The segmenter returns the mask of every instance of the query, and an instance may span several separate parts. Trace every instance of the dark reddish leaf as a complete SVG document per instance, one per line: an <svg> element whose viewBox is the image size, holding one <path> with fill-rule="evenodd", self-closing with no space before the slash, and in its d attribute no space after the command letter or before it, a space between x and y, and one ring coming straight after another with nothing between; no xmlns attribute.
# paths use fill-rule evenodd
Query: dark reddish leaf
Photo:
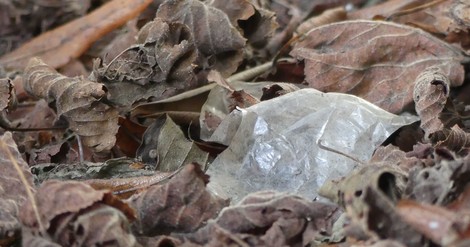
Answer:
<svg viewBox="0 0 470 247"><path fill-rule="evenodd" d="M464 72L460 63L463 58L458 50L420 30L410 27L387 22L362 20L336 23L319 27L306 34L306 38L295 45L291 55L305 62L305 68L306 80L310 86L323 91L347 92L364 98L386 110L397 113L402 111L403 107L412 102L412 93L413 83L418 75L427 68L433 66L439 67L448 78L452 86L462 85Z"/></svg>
<svg viewBox="0 0 470 247"><path fill-rule="evenodd" d="M137 149L141 143L142 137L146 129L146 127L136 123L132 121L127 118L123 118L119 117L119 123L120 127L116 136L116 146L128 157L134 157Z"/></svg>
<svg viewBox="0 0 470 247"><path fill-rule="evenodd" d="M208 181L208 176L201 171L199 165L194 164L187 165L165 185L153 186L142 193L131 198L130 202L139 214L138 219L134 226L136 232L149 236L173 232L190 232L195 230L206 224L208 220L215 217L222 208L226 206L227 202L208 192L205 187Z"/></svg>

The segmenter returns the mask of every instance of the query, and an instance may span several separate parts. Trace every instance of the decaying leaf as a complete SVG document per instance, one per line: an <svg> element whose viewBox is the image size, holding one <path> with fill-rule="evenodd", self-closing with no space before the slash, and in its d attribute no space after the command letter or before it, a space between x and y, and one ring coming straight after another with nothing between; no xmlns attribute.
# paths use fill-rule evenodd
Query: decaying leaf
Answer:
<svg viewBox="0 0 470 247"><path fill-rule="evenodd" d="M399 202L397 206L397 211L399 214L401 219L411 225L417 231L418 231L430 239L437 244L444 246L465 246L463 245L453 245L466 239L468 241L469 222L463 216L441 207L427 204L422 204L411 201L405 200Z"/></svg>
<svg viewBox="0 0 470 247"><path fill-rule="evenodd" d="M279 25L276 20L276 13L265 8L260 4L254 1L249 1L255 9L255 13L246 20L242 20L238 21L238 22L243 30L243 34L249 44L255 48L263 48L267 45L274 34ZM218 0L220 6L226 3L226 1L222 0ZM232 23L234 18L231 18Z"/></svg>
<svg viewBox="0 0 470 247"><path fill-rule="evenodd" d="M188 164L165 185L159 185L151 187L142 193L130 198L130 203L138 211L138 219L134 225L135 231L143 235L151 236L173 232L190 232L195 230L206 224L207 220L215 217L228 202L219 198L207 191L205 187L208 181L208 176L204 174L198 164Z"/></svg>
<svg viewBox="0 0 470 247"><path fill-rule="evenodd" d="M407 154L395 146L391 145L381 146L376 149L372 157L369 162L372 163L377 163L381 162L385 164L398 167L405 172L411 169L416 166L419 166L423 163L417 158L412 156L407 158Z"/></svg>
<svg viewBox="0 0 470 247"><path fill-rule="evenodd" d="M229 113L237 107L243 108L247 108L258 103L259 103L259 99L256 98L252 95L248 93L243 90L237 90L228 83L228 81L218 72L213 70L208 73L207 79L210 81L213 81L228 91Z"/></svg>
<svg viewBox="0 0 470 247"><path fill-rule="evenodd" d="M225 117L238 106L239 107L243 108L249 105L253 105L259 102L262 96L263 88L272 84L271 82L257 82L255 83L251 82L250 83L237 81L229 82L219 76L218 78L211 78L217 82L217 84L210 92L200 112L201 112L199 119L201 127L201 139L208 140Z"/></svg>
<svg viewBox="0 0 470 247"><path fill-rule="evenodd" d="M54 242L64 246L71 246L75 244L78 246L92 246L101 243L112 243L116 246L134 246L136 242L135 238L130 232L129 220L135 219L135 211L126 204L113 196L110 192L104 191L98 191L83 183L77 182L62 182L54 180L50 180L42 184L35 195L35 199L39 210L40 218L48 232L48 236L41 235L44 238L51 238ZM21 221L28 231L37 232L38 221L34 216L32 208L29 203L22 208Z"/></svg>
<svg viewBox="0 0 470 247"><path fill-rule="evenodd" d="M57 68L68 63L72 58L76 58L83 54L93 43L107 33L120 26L136 16L148 6L153 1L149 0L113 0L88 15L68 23L52 31L44 33L10 53L0 57L0 63L7 68L14 69L23 69L28 61L31 57L39 56L48 64L53 68Z"/></svg>
<svg viewBox="0 0 470 247"><path fill-rule="evenodd" d="M34 184L32 175L27 164L23 159L20 154L10 132L5 132L0 138L0 243L3 245L8 246L10 242L16 241L19 236L21 226L17 217L22 213L20 209L23 205L30 203L26 201L28 200L28 189L31 196L34 191ZM34 214L30 217L35 217Z"/></svg>
<svg viewBox="0 0 470 247"><path fill-rule="evenodd" d="M463 131L457 124L450 129L443 129L435 132L430 135L430 140L434 143L436 147L446 147L449 149L458 153L466 149L470 148L470 133Z"/></svg>
<svg viewBox="0 0 470 247"><path fill-rule="evenodd" d="M68 120L71 129L81 136L84 144L97 152L109 150L114 146L115 140L115 135L118 129L118 114L117 110L105 104L100 102L101 98L105 97L106 93L102 84L90 81L82 77L69 78L60 74L37 58L32 58L25 71L26 77L24 84L25 90L34 96L46 99L49 102L54 102L57 110L58 117L63 116Z"/></svg>
<svg viewBox="0 0 470 247"><path fill-rule="evenodd" d="M7 116L7 110L14 108L17 102L16 101L16 97L14 88L10 79L6 78L0 78L0 127L2 127L6 129L10 128L12 124L11 123L8 119Z"/></svg>
<svg viewBox="0 0 470 247"><path fill-rule="evenodd" d="M139 32L137 39L137 44L126 49L107 64L105 64L101 67L95 67L92 77L99 81L105 83L109 91L108 99L116 104L129 107L135 102L139 100L149 99L156 100L170 96L180 92L184 89L193 88L195 81L193 70L195 66L193 64L196 58L196 53L192 36L187 26L183 24L167 22L161 19L157 18L155 20L146 24ZM124 91L129 93L123 95Z"/></svg>
<svg viewBox="0 0 470 247"><path fill-rule="evenodd" d="M355 170L349 175L338 180L331 180L326 182L319 190L319 194L326 197L344 207L348 206L347 204L355 203L354 198L361 196L365 189L369 187L383 193L385 197L388 197L391 202L397 202L405 188L405 180L406 174L393 164L370 163L372 164L367 164L360 168ZM360 210L360 206L359 204L355 210Z"/></svg>
<svg viewBox="0 0 470 247"><path fill-rule="evenodd" d="M454 200L466 187L468 183L468 177L470 173L470 163L468 158L457 158L453 156L453 153L444 148L436 148L431 154L433 158L432 162L429 162L426 167L421 168L417 167L410 171L406 188L405 193L406 198L430 204L445 205Z"/></svg>
<svg viewBox="0 0 470 247"><path fill-rule="evenodd" d="M208 153L200 150L196 144L192 141L187 140L184 134L178 125L176 125L170 117L164 115L156 120L153 124L149 126L144 134L142 143L137 151L136 156L142 159L146 163L154 165L159 171L168 172L173 171L186 164L194 162L201 164L204 170L208 159Z"/></svg>
<svg viewBox="0 0 470 247"><path fill-rule="evenodd" d="M295 45L291 55L305 62L305 68L306 80L310 86L323 91L347 92L361 97L391 112L401 112L406 105L412 102L412 94L413 82L424 69L433 66L439 67L448 78L451 86L462 85L464 72L461 63L463 57L458 50L447 44L418 29L389 22L357 20L335 23L319 27L308 32L305 39Z"/></svg>
<svg viewBox="0 0 470 247"><path fill-rule="evenodd" d="M296 32L298 34L303 34L307 33L311 29L336 22L343 21L346 19L347 13L344 7L339 7L330 9L324 11L321 15L312 17L303 22L297 27Z"/></svg>
<svg viewBox="0 0 470 247"><path fill-rule="evenodd" d="M394 208L395 203L401 198L405 188L406 174L402 171L390 159L390 164L374 163L368 164L354 171L347 176L339 180L333 181L329 181L321 187L319 193L324 196L344 206L348 215L354 223L351 227L361 229L362 233L373 239L378 237L394 239L408 246L419 246L421 239L421 235L412 230L408 225L396 219L398 215ZM349 229L349 235L355 235L354 230Z"/></svg>
<svg viewBox="0 0 470 247"><path fill-rule="evenodd" d="M15 106L16 102L16 98L14 89L11 80L7 78L0 78L0 110L2 111L9 107Z"/></svg>
<svg viewBox="0 0 470 247"><path fill-rule="evenodd" d="M260 99L262 101L267 100L284 95L288 93L300 90L299 86L296 85L291 83L276 83L263 87L262 92L263 90L263 94Z"/></svg>
<svg viewBox="0 0 470 247"><path fill-rule="evenodd" d="M181 236L183 238L195 243L207 246L229 246L235 244L238 246L305 246L317 239L323 238L331 235L333 223L337 220L342 211L335 205L321 202L312 202L300 197L293 195L288 195L271 191L262 191L248 195L239 204L224 209L216 219L209 221L208 225L202 228L195 233Z"/></svg>
<svg viewBox="0 0 470 247"><path fill-rule="evenodd" d="M410 172L406 192L406 197L420 202L429 203L440 205L449 200L447 199L453 187L453 184L450 178L453 172L457 169L458 163L454 162L446 163L420 169L415 169Z"/></svg>
<svg viewBox="0 0 470 247"><path fill-rule="evenodd" d="M203 2L196 0L168 0L159 6L156 16L168 22L178 22L186 24L188 26L197 48L198 52L198 63L202 68L215 69L225 76L232 74L237 68L243 57L243 51L241 50L245 45L246 40L242 35L234 24L240 19L246 18L255 13L253 7L244 0L217 1ZM248 8L249 13L247 14L242 11L226 13L217 7L218 5L229 6L235 6L239 5L242 8Z"/></svg>
<svg viewBox="0 0 470 247"><path fill-rule="evenodd" d="M416 79L413 92L413 96L416 111L420 117L421 121L421 127L425 132L426 139L432 133L441 130L444 126L439 117L445 106L450 92L450 86L451 84L447 76L437 67L430 67L423 71Z"/></svg>
<svg viewBox="0 0 470 247"><path fill-rule="evenodd" d="M468 1L453 0L415 1L410 1L397 0L393 1L387 1L378 5L363 9L349 15L350 18L359 19L369 19L375 16L382 16L393 22L405 24L418 27L450 43L454 43L467 51L470 47L470 39L468 38L470 27L468 13L470 6Z"/></svg>

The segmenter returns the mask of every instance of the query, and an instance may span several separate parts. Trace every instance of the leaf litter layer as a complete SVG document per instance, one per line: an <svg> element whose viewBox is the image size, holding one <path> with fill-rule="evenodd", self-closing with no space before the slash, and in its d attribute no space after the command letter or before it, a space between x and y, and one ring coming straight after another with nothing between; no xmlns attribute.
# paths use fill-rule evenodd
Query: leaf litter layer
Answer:
<svg viewBox="0 0 470 247"><path fill-rule="evenodd" d="M456 0L416 1L401 0L379 1L331 1L175 0L149 1L113 0L106 2L82 0L63 1L27 1L0 2L0 125L2 129L0 141L0 246L294 246L468 246L470 193L468 188L470 133L468 67L469 1Z"/></svg>

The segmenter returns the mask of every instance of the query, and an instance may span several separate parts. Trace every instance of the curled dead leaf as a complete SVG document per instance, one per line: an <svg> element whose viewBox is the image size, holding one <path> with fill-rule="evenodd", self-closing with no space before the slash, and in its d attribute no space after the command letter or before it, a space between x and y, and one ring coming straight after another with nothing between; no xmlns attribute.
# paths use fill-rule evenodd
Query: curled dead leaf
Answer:
<svg viewBox="0 0 470 247"><path fill-rule="evenodd" d="M21 226L18 220L21 211L20 208L28 201L28 193L30 197L35 191L33 177L29 169L28 165L23 159L12 137L11 132L7 132L0 137L0 244L7 246L9 242L15 241L19 236ZM35 217L34 213L31 217Z"/></svg>
<svg viewBox="0 0 470 247"><path fill-rule="evenodd" d="M15 50L1 57L0 58L1 63L6 67L12 69L23 69L30 58L36 56L40 56L48 64L53 68L57 68L70 62L72 58L76 58L83 54L93 43L107 33L120 26L136 16L146 8L152 1L150 0L113 0L105 4L88 15L63 25L51 31L46 32Z"/></svg>
<svg viewBox="0 0 470 247"><path fill-rule="evenodd" d="M435 132L430 135L430 140L435 143L435 147L446 147L449 149L458 153L466 149L470 148L470 134L461 129L457 124L450 129L443 129Z"/></svg>
<svg viewBox="0 0 470 247"><path fill-rule="evenodd" d="M464 246L462 245L452 245L469 237L464 233L468 231L468 222L466 222L464 218L453 212L445 208L427 204L421 204L413 201L403 200L397 204L397 211L401 219L409 224L417 231L418 231L434 242L443 246Z"/></svg>
<svg viewBox="0 0 470 247"><path fill-rule="evenodd" d="M79 246L92 246L98 243L111 242L116 246L133 246L137 243L134 237L130 232L129 221L135 218L135 211L125 203L116 198L108 191L98 191L83 183L77 182L63 182L54 180L50 180L43 183L36 193L35 198L39 210L40 220L44 225L47 230L49 236L40 235L44 238L50 239L63 246L70 246L76 242ZM29 203L22 208L21 220L27 231L34 233L37 232L38 220L33 215L33 210Z"/></svg>
<svg viewBox="0 0 470 247"><path fill-rule="evenodd" d="M413 81L425 69L432 66L438 66L449 79L451 86L457 86L463 83L464 70L460 62L464 59L460 51L420 30L412 27L387 22L358 20L335 23L313 29L306 34L306 38L295 45L291 55L300 60L304 60L306 80L310 86L323 91L347 92L361 97L391 112L397 113L402 111L405 106L412 102Z"/></svg>
<svg viewBox="0 0 470 247"><path fill-rule="evenodd" d="M220 210L227 205L227 201L221 199L207 191L205 187L208 181L208 176L204 174L197 164L188 164L166 184L162 185L153 186L140 194L130 198L130 203L138 212L138 219L133 226L136 232L149 236L174 232L190 232L195 230L206 224L207 220L216 217Z"/></svg>
<svg viewBox="0 0 470 247"><path fill-rule="evenodd" d="M231 244L235 239L238 246L305 246L317 239L323 238L327 236L331 236L333 224L339 217L342 212L336 205L322 202L313 202L297 196L270 191L261 191L247 195L238 205L225 208L215 220L211 220L207 225L196 232L192 234L183 235L180 237L191 242L206 246L226 246Z"/></svg>
<svg viewBox="0 0 470 247"><path fill-rule="evenodd" d="M414 87L413 96L416 111L421 119L421 127L425 132L425 137L428 138L431 133L441 130L444 126L439 117L445 106L450 92L450 82L447 76L437 67L430 67L425 70L416 78Z"/></svg>
<svg viewBox="0 0 470 247"><path fill-rule="evenodd" d="M46 99L49 102L55 102L58 117L63 116L68 120L71 129L81 136L84 144L97 152L110 150L114 146L116 138L115 138L118 128L118 114L117 110L99 101L107 94L102 84L90 81L82 77L69 78L60 74L37 58L32 58L29 62L25 72L24 86L26 91L34 96Z"/></svg>
<svg viewBox="0 0 470 247"><path fill-rule="evenodd" d="M215 6L220 5L229 6L230 4L239 2L241 7L251 9L250 13L254 13L252 6L245 1L241 0L219 1L203 2L196 0L168 0L159 6L156 16L168 22L180 22L188 26L198 51L198 55L197 64L203 68L214 69L218 70L222 75L227 76L233 73L241 62L243 58L243 53L242 48L245 46L246 40L235 26L236 20L229 19L229 16L236 19L246 18L245 13L226 13Z"/></svg>
<svg viewBox="0 0 470 247"><path fill-rule="evenodd" d="M194 87L194 64L196 57L196 52L192 36L189 29L185 24L173 22L166 22L158 17L141 28L138 34L137 40L137 44L131 46L122 52L108 63L101 65L97 63L92 74L92 78L104 83L109 91L107 97L113 103L119 105L129 107L136 101L148 99L156 100L167 97L180 92L184 89ZM129 92L124 94L121 92Z"/></svg>

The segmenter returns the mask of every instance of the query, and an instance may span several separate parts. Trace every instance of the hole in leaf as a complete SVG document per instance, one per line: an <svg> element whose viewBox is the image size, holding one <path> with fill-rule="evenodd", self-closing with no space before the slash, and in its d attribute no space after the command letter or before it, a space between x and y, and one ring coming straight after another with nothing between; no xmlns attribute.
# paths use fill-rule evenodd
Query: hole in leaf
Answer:
<svg viewBox="0 0 470 247"><path fill-rule="evenodd" d="M362 194L362 190L358 190L357 191L356 190L354 194L356 197L360 197Z"/></svg>
<svg viewBox="0 0 470 247"><path fill-rule="evenodd" d="M380 176L378 180L378 186L381 191L388 197L392 200L395 201L398 197L396 189L396 179L394 174L387 172L383 172Z"/></svg>

